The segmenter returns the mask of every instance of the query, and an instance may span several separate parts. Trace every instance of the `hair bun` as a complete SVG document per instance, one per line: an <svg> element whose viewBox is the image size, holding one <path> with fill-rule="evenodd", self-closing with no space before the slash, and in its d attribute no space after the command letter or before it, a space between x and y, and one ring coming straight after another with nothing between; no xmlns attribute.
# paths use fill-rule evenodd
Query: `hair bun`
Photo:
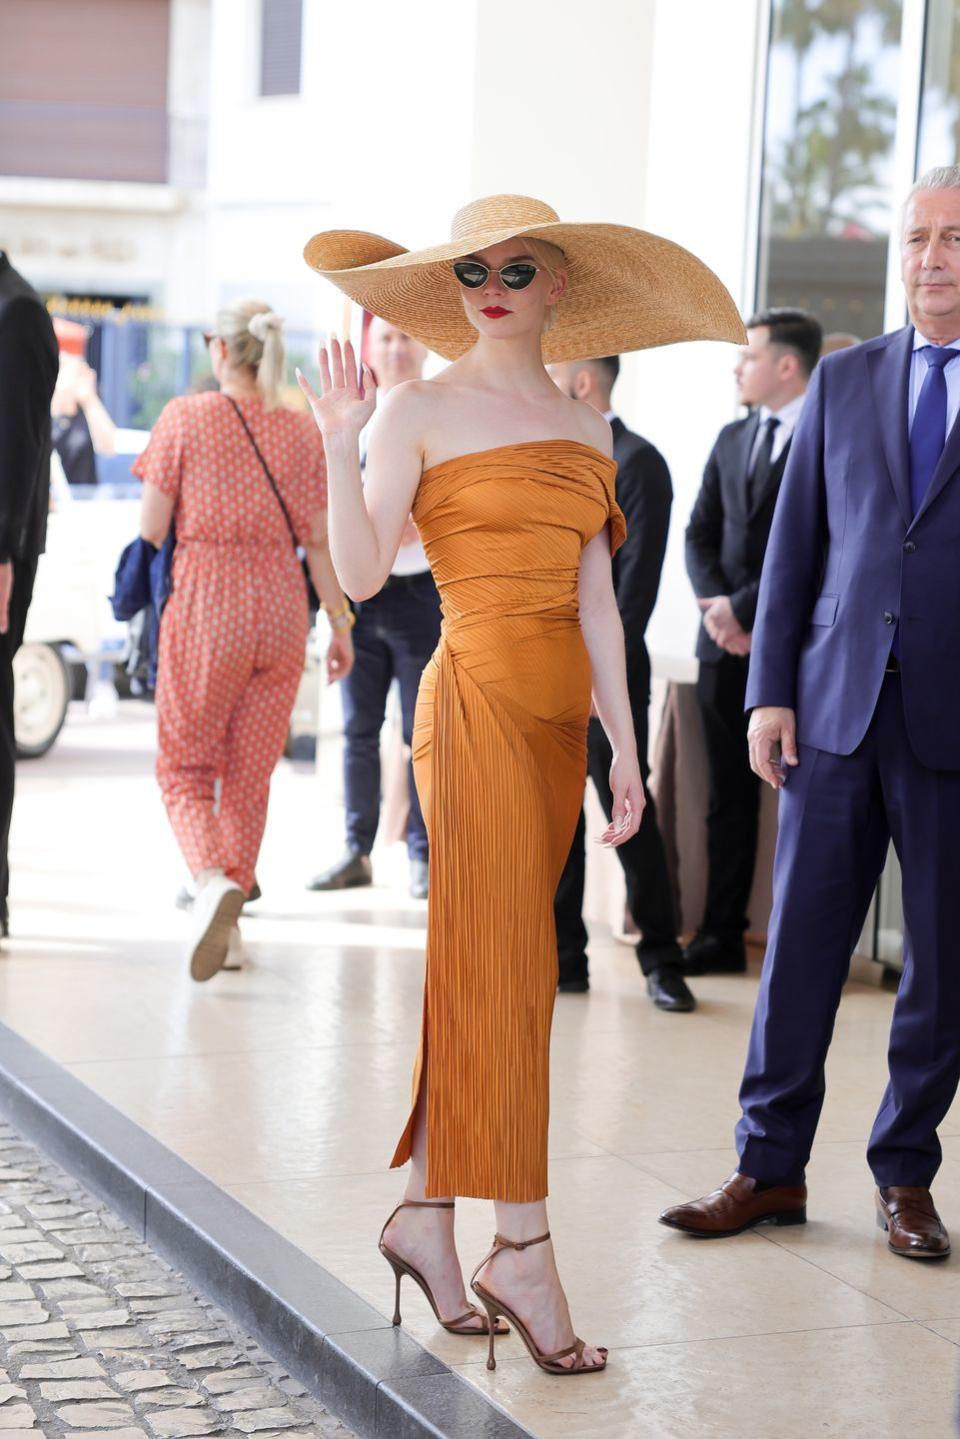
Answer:
<svg viewBox="0 0 960 1439"><path fill-rule="evenodd" d="M249 331L253 337L262 343L266 341L267 336L270 331L281 331L285 322L284 318L272 311L266 310L254 314L249 321L248 326Z"/></svg>

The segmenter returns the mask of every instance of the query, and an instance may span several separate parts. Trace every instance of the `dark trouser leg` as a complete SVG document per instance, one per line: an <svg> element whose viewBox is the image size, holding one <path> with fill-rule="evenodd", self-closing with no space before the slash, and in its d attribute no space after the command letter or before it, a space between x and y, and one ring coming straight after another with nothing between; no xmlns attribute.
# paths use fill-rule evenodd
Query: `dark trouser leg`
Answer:
<svg viewBox="0 0 960 1439"><path fill-rule="evenodd" d="M431 574L402 577L389 589L390 611L386 623L400 694L403 741L408 750L411 744L418 690L422 674L439 641L441 618L439 599ZM408 762L408 779L410 807L406 838L410 859L427 861L428 843L425 825L413 774L412 763Z"/></svg>
<svg viewBox="0 0 960 1439"><path fill-rule="evenodd" d="M825 1092L824 1066L844 981L886 853L889 835L877 763L877 719L856 753L840 757L800 745L800 766L791 770L779 802L779 827L774 872L774 899L763 970L740 1095L742 1116L736 1130L741 1172L767 1184L799 1183L808 1159Z"/></svg>
<svg viewBox="0 0 960 1439"><path fill-rule="evenodd" d="M710 792L707 819L708 862L709 870L706 905L701 931L739 942L748 925L747 907L755 868L759 815L759 781L750 769L747 739L747 718L744 708L748 661L730 655L715 663L701 663L697 687L710 775Z"/></svg>
<svg viewBox="0 0 960 1439"><path fill-rule="evenodd" d="M929 1186L939 1166L942 1152L936 1132L955 1096L960 1078L960 891L960 772L931 770L918 763L910 747L903 718L899 676L887 676L878 714L881 782L893 838L902 867L905 926L904 967L894 1010L889 1047L889 1082L870 1139L867 1157L878 1186Z"/></svg>
<svg viewBox="0 0 960 1439"><path fill-rule="evenodd" d="M357 620L353 630L355 662L350 674L342 681L341 694L344 718L344 750L343 765L346 817L346 838L349 850L364 855L371 854L379 822L381 794L380 737L385 717L387 697L393 674L391 653L381 629L377 599L357 605Z"/></svg>
<svg viewBox="0 0 960 1439"><path fill-rule="evenodd" d="M7 920L9 882L8 844L14 797L16 750L15 752L13 658L22 641L38 563L34 560L14 561L13 587L10 608L8 633L0 636L0 919Z"/></svg>
<svg viewBox="0 0 960 1439"><path fill-rule="evenodd" d="M560 979L565 981L588 977L587 951L588 935L582 916L585 876L585 817L581 808L572 845L555 895L554 912L557 935Z"/></svg>
<svg viewBox="0 0 960 1439"><path fill-rule="evenodd" d="M681 967L682 957L676 936L677 930L664 845L659 829L654 801L649 793L638 834L615 850L625 875L628 907L642 937L636 949L644 975L664 966ZM599 719L591 719L588 732L588 769L607 819L612 816L613 798L609 782L612 751ZM647 760L647 714L645 708L634 708L634 723L643 780L646 787L649 776Z"/></svg>

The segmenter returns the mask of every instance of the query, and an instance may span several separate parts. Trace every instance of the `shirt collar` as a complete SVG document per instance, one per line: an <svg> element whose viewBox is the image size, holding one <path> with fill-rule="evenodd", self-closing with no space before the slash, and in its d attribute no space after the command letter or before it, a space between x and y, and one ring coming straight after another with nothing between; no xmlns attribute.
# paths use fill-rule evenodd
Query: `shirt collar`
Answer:
<svg viewBox="0 0 960 1439"><path fill-rule="evenodd" d="M615 410L610 409L604 412L604 418L610 423L611 423L617 418Z"/></svg>
<svg viewBox="0 0 960 1439"><path fill-rule="evenodd" d="M914 329L914 333L913 350L916 351L924 347L935 344L920 333L917 329ZM946 348L956 349L960 350L960 336L955 341L951 342Z"/></svg>
<svg viewBox="0 0 960 1439"><path fill-rule="evenodd" d="M760 406L759 413L761 427L769 418L776 418L782 431L789 432L793 430L799 418L806 394L801 394L788 402L775 412L765 406Z"/></svg>

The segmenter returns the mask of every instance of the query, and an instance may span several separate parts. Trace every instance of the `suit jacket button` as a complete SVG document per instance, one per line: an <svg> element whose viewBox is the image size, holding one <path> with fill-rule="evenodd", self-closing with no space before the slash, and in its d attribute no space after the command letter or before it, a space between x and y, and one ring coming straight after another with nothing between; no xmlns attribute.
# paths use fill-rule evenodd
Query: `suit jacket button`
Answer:
<svg viewBox="0 0 960 1439"><path fill-rule="evenodd" d="M884 622L888 625L892 625L895 621L894 615L888 611L884 611L883 616Z"/></svg>
<svg viewBox="0 0 960 1439"><path fill-rule="evenodd" d="M914 553L917 548L916 543L911 540L905 541L904 548L905 552L910 553Z"/></svg>

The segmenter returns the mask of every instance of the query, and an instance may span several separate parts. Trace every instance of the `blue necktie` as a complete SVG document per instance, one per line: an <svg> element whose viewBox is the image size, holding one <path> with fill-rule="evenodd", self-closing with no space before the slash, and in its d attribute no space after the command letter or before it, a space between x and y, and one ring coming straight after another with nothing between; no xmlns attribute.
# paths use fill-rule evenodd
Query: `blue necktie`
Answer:
<svg viewBox="0 0 960 1439"><path fill-rule="evenodd" d="M947 386L944 371L945 367L960 355L960 351L952 348L928 345L920 348L919 353L926 360L927 369L919 395L909 439L910 473L912 508L915 515L923 502L945 445L947 424Z"/></svg>

